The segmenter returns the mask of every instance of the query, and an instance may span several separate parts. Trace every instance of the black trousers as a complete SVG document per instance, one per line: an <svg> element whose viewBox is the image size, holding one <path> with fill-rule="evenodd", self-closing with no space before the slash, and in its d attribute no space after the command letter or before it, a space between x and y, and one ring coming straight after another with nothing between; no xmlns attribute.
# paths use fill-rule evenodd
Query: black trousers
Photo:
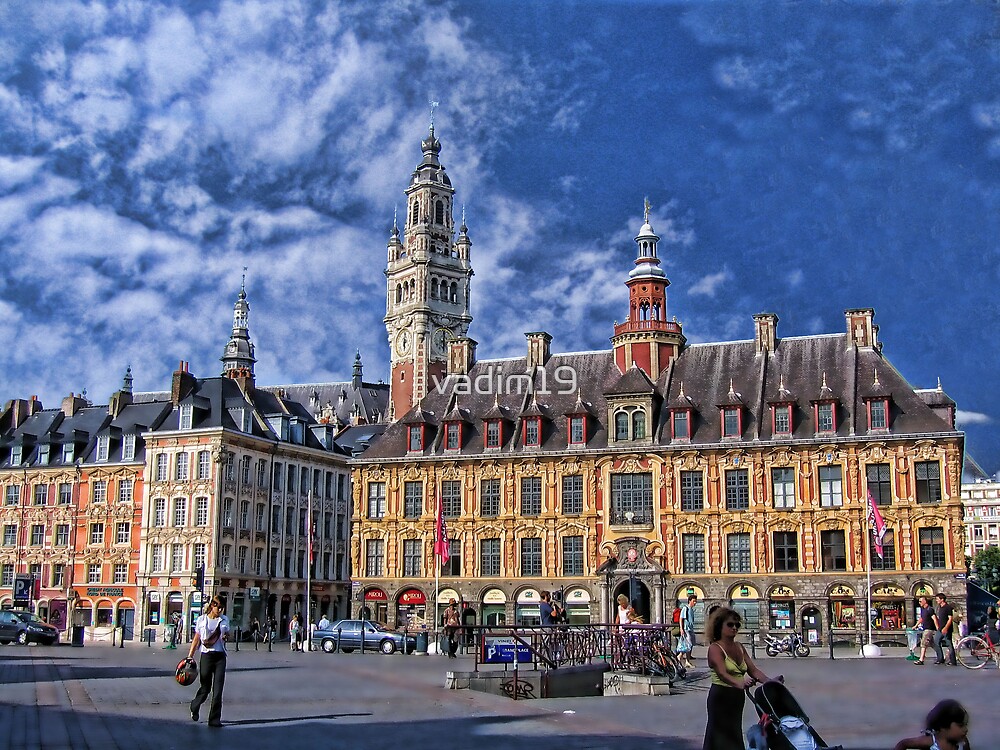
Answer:
<svg viewBox="0 0 1000 750"><path fill-rule="evenodd" d="M222 699L226 669L226 653L213 651L200 654L199 676L200 682L199 688L190 706L192 712L197 712L211 693L212 697L208 718L209 723L221 722L222 708Z"/></svg>
<svg viewBox="0 0 1000 750"><path fill-rule="evenodd" d="M745 701L745 692L737 688L712 684L710 688L707 703L708 718L703 750L744 750L745 746L743 735L743 712Z"/></svg>

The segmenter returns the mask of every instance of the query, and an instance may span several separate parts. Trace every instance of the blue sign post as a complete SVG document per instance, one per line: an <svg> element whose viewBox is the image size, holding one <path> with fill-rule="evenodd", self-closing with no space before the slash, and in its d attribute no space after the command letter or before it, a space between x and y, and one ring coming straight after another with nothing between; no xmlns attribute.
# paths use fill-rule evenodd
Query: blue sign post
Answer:
<svg viewBox="0 0 1000 750"><path fill-rule="evenodd" d="M503 663L514 663L515 647L517 655L517 661L522 664L531 662L531 652L528 646L518 642L512 637L488 637L484 639L482 663L498 664Z"/></svg>

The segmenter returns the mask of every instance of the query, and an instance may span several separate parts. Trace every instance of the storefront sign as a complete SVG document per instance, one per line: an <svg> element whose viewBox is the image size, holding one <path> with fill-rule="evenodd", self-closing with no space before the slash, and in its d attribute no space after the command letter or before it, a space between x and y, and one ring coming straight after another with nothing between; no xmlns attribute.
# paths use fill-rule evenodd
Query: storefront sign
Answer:
<svg viewBox="0 0 1000 750"><path fill-rule="evenodd" d="M575 589L565 594L566 603L571 604L585 604L591 602L591 595L586 589Z"/></svg>
<svg viewBox="0 0 1000 750"><path fill-rule="evenodd" d="M160 603L160 593L156 591L151 591L153 592L149 592L149 601L152 603Z"/></svg>
<svg viewBox="0 0 1000 750"><path fill-rule="evenodd" d="M502 604L506 603L507 599L506 595L502 590L493 588L487 591L483 597L483 604Z"/></svg>
<svg viewBox="0 0 1000 750"><path fill-rule="evenodd" d="M112 597L122 597L124 593L122 588L104 587L88 587L86 590L88 597L99 597L103 596Z"/></svg>
<svg viewBox="0 0 1000 750"><path fill-rule="evenodd" d="M251 600L259 600L261 596L261 587L251 587L247 590L249 591L249 596Z"/></svg>
<svg viewBox="0 0 1000 750"><path fill-rule="evenodd" d="M422 591L415 589L408 589L400 594L399 599L399 605L421 605L426 603L426 596Z"/></svg>
<svg viewBox="0 0 1000 750"><path fill-rule="evenodd" d="M530 588L528 588L520 592L517 598L517 603L521 604L524 603L531 604L540 602L540 596L538 591Z"/></svg>
<svg viewBox="0 0 1000 750"><path fill-rule="evenodd" d="M848 598L856 598L856 593L852 587L840 584L832 587L829 593L829 597Z"/></svg>
<svg viewBox="0 0 1000 750"><path fill-rule="evenodd" d="M483 648L483 663L514 663L515 647L518 663L526 663L531 661L531 654L528 646L517 642L511 637L485 637Z"/></svg>
<svg viewBox="0 0 1000 750"><path fill-rule="evenodd" d="M789 587L782 585L776 585L771 591L770 598L794 598L795 592Z"/></svg>
<svg viewBox="0 0 1000 750"><path fill-rule="evenodd" d="M366 601L387 601L388 598L385 592L380 589L374 588L366 591L364 596Z"/></svg>
<svg viewBox="0 0 1000 750"><path fill-rule="evenodd" d="M691 596L695 596L702 600L705 598L703 590L698 586L694 585L690 585L679 590L676 598L685 601Z"/></svg>
<svg viewBox="0 0 1000 750"><path fill-rule="evenodd" d="M755 600L760 598L760 593L754 586L747 584L743 584L736 587L732 592L730 598L734 600Z"/></svg>
<svg viewBox="0 0 1000 750"><path fill-rule="evenodd" d="M872 589L872 596L885 597L900 598L904 597L904 591L897 586L890 584L881 584Z"/></svg>
<svg viewBox="0 0 1000 750"><path fill-rule="evenodd" d="M933 587L927 584L921 584L916 588L914 593L917 597L921 596L925 596L930 597L934 595Z"/></svg>
<svg viewBox="0 0 1000 750"><path fill-rule="evenodd" d="M457 602L461 601L461 597L455 589L451 588L446 588L439 591L437 603L448 604L452 598Z"/></svg>

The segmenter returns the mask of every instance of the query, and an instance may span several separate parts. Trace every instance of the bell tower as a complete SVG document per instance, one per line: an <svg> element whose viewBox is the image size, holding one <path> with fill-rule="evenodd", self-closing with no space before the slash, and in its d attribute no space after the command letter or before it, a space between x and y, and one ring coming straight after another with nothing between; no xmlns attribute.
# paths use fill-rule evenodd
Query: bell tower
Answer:
<svg viewBox="0 0 1000 750"><path fill-rule="evenodd" d="M250 307L245 289L245 268L240 292L234 305L233 325L231 336L220 359L223 364L223 376L238 379L246 379L252 384L254 376L255 353L253 344L250 338L248 325Z"/></svg>
<svg viewBox="0 0 1000 750"><path fill-rule="evenodd" d="M391 378L390 385L390 418L399 419L425 396L439 378L443 379L447 371L448 341L466 337L472 318L470 311L470 283L473 272L470 262L471 241L463 218L456 239L454 224L454 188L439 159L441 144L436 137L432 121L427 138L421 142L423 158L414 171L405 193L407 201L402 239L396 217L387 247L387 290L385 323L390 347Z"/></svg>
<svg viewBox="0 0 1000 750"><path fill-rule="evenodd" d="M661 267L657 252L658 238L649 221L649 204L646 200L644 207L644 222L635 240L637 247L637 257L625 285L629 288L629 317L625 323L615 324L612 342L618 367L624 374L634 363L655 382L672 358L678 356L686 341L679 322L667 320L666 289L670 283Z"/></svg>

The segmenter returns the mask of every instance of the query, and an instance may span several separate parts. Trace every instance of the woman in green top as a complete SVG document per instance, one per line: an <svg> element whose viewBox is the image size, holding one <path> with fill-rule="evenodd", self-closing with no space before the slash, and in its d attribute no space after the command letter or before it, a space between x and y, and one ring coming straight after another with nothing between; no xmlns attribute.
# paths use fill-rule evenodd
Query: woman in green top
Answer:
<svg viewBox="0 0 1000 750"><path fill-rule="evenodd" d="M735 640L742 623L740 615L733 609L726 607L719 607L710 614L706 627L706 635L709 642L708 657L712 683L707 700L708 718L703 749L708 750L744 750L745 746L743 735L743 713L745 701L745 689L769 679L754 663L742 645Z"/></svg>

